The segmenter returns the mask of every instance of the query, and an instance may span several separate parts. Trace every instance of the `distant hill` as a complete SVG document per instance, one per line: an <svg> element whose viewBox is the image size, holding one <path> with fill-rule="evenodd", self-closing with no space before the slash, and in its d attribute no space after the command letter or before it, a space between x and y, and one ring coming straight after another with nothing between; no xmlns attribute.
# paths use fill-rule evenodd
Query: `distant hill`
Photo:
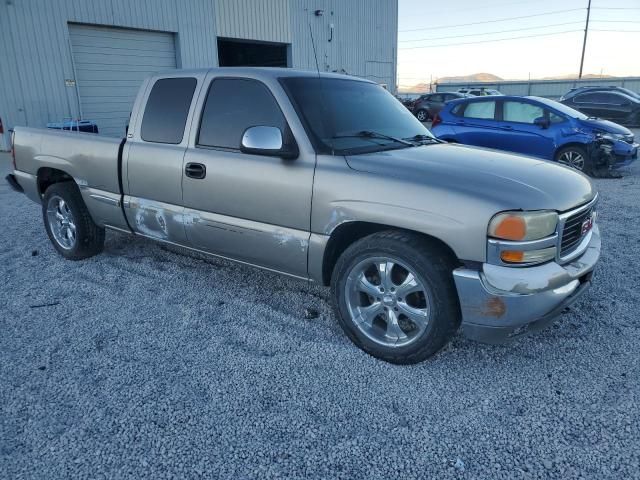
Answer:
<svg viewBox="0 0 640 480"><path fill-rule="evenodd" d="M554 76L548 77L544 77L537 80L573 80L578 78L578 75L574 74L567 74L569 75ZM611 78L619 78L611 75L591 74L584 74L581 79L597 79L604 78L602 79Z"/></svg>
<svg viewBox="0 0 640 480"><path fill-rule="evenodd" d="M438 84L449 83L465 83L482 82L489 83L505 81L505 79L490 73L476 73L471 75L442 77L436 80ZM398 90L401 93L405 92L418 93L430 92L430 84L422 82L410 87L403 87ZM568 75L551 76L530 80L570 80L577 79L577 74L566 74ZM582 79L612 79L618 77L610 75L592 74L583 74ZM435 81L433 86L435 91Z"/></svg>
<svg viewBox="0 0 640 480"><path fill-rule="evenodd" d="M502 81L502 78L490 73L476 73L471 75L443 77L437 79L437 83L462 83L485 82L491 82ZM403 87L398 90L401 92L421 93L429 91L429 83L419 83L410 87ZM435 82L434 87L435 89Z"/></svg>
<svg viewBox="0 0 640 480"><path fill-rule="evenodd" d="M468 75L462 76L458 76L442 77L437 80L438 83L444 83L483 82L490 82L503 81L504 79L500 77L490 73L475 73Z"/></svg>

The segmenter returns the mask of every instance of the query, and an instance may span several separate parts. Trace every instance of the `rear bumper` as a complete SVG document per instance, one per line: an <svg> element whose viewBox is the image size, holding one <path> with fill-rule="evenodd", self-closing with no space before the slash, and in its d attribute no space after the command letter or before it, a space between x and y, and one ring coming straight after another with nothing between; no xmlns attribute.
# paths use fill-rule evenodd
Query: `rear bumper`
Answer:
<svg viewBox="0 0 640 480"><path fill-rule="evenodd" d="M6 180L15 191L25 194L28 198L37 203L41 203L41 198L38 189L36 176L15 169L13 172L5 177Z"/></svg>
<svg viewBox="0 0 640 480"><path fill-rule="evenodd" d="M24 193L24 190L20 184L18 183L14 174L10 174L5 177L5 179L14 191L21 193Z"/></svg>
<svg viewBox="0 0 640 480"><path fill-rule="evenodd" d="M590 286L594 268L600 256L601 242L597 226L595 226L588 247L580 257L565 265L553 262L538 266L521 268L503 267L485 264L480 271L463 268L454 271L454 277L459 296L462 315L462 331L468 338L489 343L504 343L510 341L523 334L540 330L550 323L566 308L575 302Z"/></svg>

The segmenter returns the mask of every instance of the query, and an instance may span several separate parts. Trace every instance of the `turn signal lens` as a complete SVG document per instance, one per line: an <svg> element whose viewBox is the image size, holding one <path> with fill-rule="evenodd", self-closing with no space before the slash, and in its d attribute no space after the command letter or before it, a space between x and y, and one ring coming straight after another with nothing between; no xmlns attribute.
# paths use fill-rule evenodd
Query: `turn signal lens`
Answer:
<svg viewBox="0 0 640 480"><path fill-rule="evenodd" d="M523 251L503 251L500 256L501 256L502 261L510 263L523 263L524 253Z"/></svg>
<svg viewBox="0 0 640 480"><path fill-rule="evenodd" d="M507 215L496 224L494 233L496 237L511 240L523 240L526 236L526 222L522 217L513 215Z"/></svg>
<svg viewBox="0 0 640 480"><path fill-rule="evenodd" d="M500 256L502 261L506 263L540 263L554 259L556 254L556 246L542 249L526 251L512 250L506 250L501 252Z"/></svg>
<svg viewBox="0 0 640 480"><path fill-rule="evenodd" d="M514 241L525 241L542 239L551 235L555 232L558 220L558 216L556 212L550 211L537 211L533 212L506 212L500 213L493 217L489 225L488 232L490 237Z"/></svg>

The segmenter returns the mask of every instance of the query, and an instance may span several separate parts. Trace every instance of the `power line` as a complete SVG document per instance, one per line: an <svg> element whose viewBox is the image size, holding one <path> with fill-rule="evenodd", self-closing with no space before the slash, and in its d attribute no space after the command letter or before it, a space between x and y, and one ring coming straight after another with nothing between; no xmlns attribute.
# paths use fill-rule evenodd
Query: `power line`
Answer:
<svg viewBox="0 0 640 480"><path fill-rule="evenodd" d="M640 10L640 7L594 7L591 9L598 10Z"/></svg>
<svg viewBox="0 0 640 480"><path fill-rule="evenodd" d="M640 20L591 20L591 23L640 23Z"/></svg>
<svg viewBox="0 0 640 480"><path fill-rule="evenodd" d="M581 32L584 30L567 30L569 31L555 32L549 33L524 36L511 37L499 39L487 40L479 41L448 44L432 45L412 47L406 47L400 48L397 50L407 50L418 49L431 48L464 45L478 44L496 42L519 39L539 37L557 35L569 33Z"/></svg>
<svg viewBox="0 0 640 480"><path fill-rule="evenodd" d="M399 40L399 43L404 42L412 42L432 40L437 40L455 38L487 35L503 33L516 32L526 30L531 30L545 28L549 28L553 27L571 25L582 24L582 21L577 22L569 22L554 24L539 26L507 30L487 32L476 33L472 34L456 35L441 37L422 38L418 39L410 40Z"/></svg>
<svg viewBox="0 0 640 480"><path fill-rule="evenodd" d="M591 31L604 32L626 33L640 33L640 30L621 30L601 29L590 29Z"/></svg>
<svg viewBox="0 0 640 480"><path fill-rule="evenodd" d="M571 9L560 10L536 14L514 17L508 17L500 19L468 23L464 24L455 24L445 25L415 29L401 30L398 32L407 32L427 30L432 30L457 27L477 25L491 23L495 23L502 22L519 19L529 18L552 15L562 13L586 10L583 8L575 8Z"/></svg>
<svg viewBox="0 0 640 480"><path fill-rule="evenodd" d="M467 11L480 10L486 10L492 7L507 6L519 5L524 4L530 4L532 0L523 0L525 1L514 2L510 2L494 4L488 4L480 6L475 7L471 7L465 8L465 12ZM452 10L448 9L441 10L434 10L436 11L429 10L430 15L442 13L446 13L450 14Z"/></svg>

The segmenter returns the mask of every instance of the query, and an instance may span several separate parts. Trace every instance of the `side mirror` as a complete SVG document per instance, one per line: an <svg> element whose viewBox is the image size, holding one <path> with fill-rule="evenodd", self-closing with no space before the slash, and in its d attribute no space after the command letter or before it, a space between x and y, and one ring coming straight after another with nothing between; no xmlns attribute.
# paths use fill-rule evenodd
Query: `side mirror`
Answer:
<svg viewBox="0 0 640 480"><path fill-rule="evenodd" d="M249 154L278 157L285 159L294 159L298 157L299 152L292 135L287 135L288 139L283 138L283 134L279 128L268 126L254 126L246 129L242 136L240 148L241 152Z"/></svg>
<svg viewBox="0 0 640 480"><path fill-rule="evenodd" d="M537 117L534 121L533 123L541 128L545 129L549 127L551 125L550 124L549 120L544 117Z"/></svg>

